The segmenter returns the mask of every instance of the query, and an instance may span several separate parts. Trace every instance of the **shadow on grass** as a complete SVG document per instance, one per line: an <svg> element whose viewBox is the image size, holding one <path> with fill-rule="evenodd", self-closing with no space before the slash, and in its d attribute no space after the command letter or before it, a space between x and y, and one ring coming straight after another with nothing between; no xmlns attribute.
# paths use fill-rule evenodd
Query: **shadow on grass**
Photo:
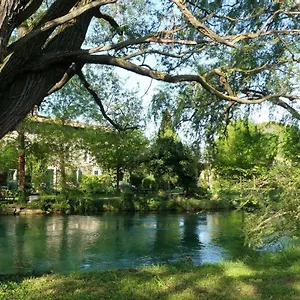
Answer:
<svg viewBox="0 0 300 300"><path fill-rule="evenodd" d="M276 260L267 259L258 261L236 262L226 262L218 264L196 267L188 263L181 263L173 265L148 267L140 270L121 270L102 272L80 272L68 274L51 274L39 276L0 276L0 299L102 299L190 299L289 299L300 299L300 260L299 255L294 262L286 263L283 257Z"/></svg>

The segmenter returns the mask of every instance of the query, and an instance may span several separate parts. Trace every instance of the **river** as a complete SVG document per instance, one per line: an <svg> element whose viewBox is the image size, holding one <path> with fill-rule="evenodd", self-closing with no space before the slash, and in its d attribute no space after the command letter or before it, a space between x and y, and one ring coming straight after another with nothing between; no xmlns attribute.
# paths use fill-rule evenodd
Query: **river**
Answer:
<svg viewBox="0 0 300 300"><path fill-rule="evenodd" d="M243 245L242 227L243 223L243 217L242 212L210 212L212 213L190 214L154 213L144 214L128 214L88 216L0 216L0 274L15 274L53 272L69 272L79 270L101 270L131 268L137 268L141 266L188 260L198 265L208 262L212 263L227 259L236 259L248 255L255 255L252 250Z"/></svg>

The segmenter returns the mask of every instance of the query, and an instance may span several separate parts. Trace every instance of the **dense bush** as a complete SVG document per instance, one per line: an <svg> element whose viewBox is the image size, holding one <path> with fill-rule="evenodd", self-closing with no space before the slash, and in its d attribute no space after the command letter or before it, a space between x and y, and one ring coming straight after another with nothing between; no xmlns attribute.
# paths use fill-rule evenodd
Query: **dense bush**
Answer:
<svg viewBox="0 0 300 300"><path fill-rule="evenodd" d="M88 194L94 195L112 192L113 189L112 184L112 179L110 175L106 174L107 175L86 175L82 176L81 182L80 185L80 190Z"/></svg>
<svg viewBox="0 0 300 300"><path fill-rule="evenodd" d="M156 183L155 179L153 175L150 175L146 177L142 180L142 184L143 188L148 189L155 189L156 185Z"/></svg>
<svg viewBox="0 0 300 300"><path fill-rule="evenodd" d="M130 181L131 185L137 187L135 188L140 188L142 185L143 180L144 176L139 174L134 173L130 175Z"/></svg>
<svg viewBox="0 0 300 300"><path fill-rule="evenodd" d="M287 236L291 238L300 240L300 215L299 211L300 203L300 185L299 166L295 164L282 163L273 167L273 168L269 173L266 180L267 182L264 194L264 197L259 198L259 207L260 209L253 214L249 214L246 224L246 237L249 244L253 246L259 246L263 244L272 243L276 242Z"/></svg>
<svg viewBox="0 0 300 300"><path fill-rule="evenodd" d="M134 197L134 193L132 191L128 190L127 190L122 193L122 210L129 211L133 211L135 210Z"/></svg>

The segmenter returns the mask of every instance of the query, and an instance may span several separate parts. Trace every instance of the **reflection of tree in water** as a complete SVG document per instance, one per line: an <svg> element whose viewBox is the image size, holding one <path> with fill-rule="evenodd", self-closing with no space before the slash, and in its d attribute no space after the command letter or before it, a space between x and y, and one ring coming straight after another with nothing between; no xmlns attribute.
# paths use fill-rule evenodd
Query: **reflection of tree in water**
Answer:
<svg viewBox="0 0 300 300"><path fill-rule="evenodd" d="M124 216L123 217L123 223L125 231L130 231L131 228L134 227L134 219L133 217L135 216L131 215L126 215Z"/></svg>
<svg viewBox="0 0 300 300"><path fill-rule="evenodd" d="M198 222L199 220L198 215L192 214L186 214L184 217L184 226L183 237L181 241L182 245L187 248L191 250L198 250L203 247L199 239L198 228Z"/></svg>
<svg viewBox="0 0 300 300"><path fill-rule="evenodd" d="M31 236L26 242L26 248L27 252L26 255L32 259L31 266L30 266L33 271L39 271L42 267L42 263L40 263L44 261L45 254L47 250L47 241L45 216L41 216L34 218L28 217L28 231L26 234Z"/></svg>
<svg viewBox="0 0 300 300"><path fill-rule="evenodd" d="M24 267L25 253L24 245L25 243L25 239L24 237L28 227L27 219L26 218L18 217L15 227L16 241L16 247L15 264L17 269L21 269Z"/></svg>
<svg viewBox="0 0 300 300"><path fill-rule="evenodd" d="M11 244L13 239L14 241L15 237L16 236L10 236L9 233L12 229L14 224L15 223L10 221L16 219L14 218L9 217L3 218L0 217L0 274L5 273L6 273L6 269L10 271L13 266L14 268L15 261L14 256L14 252Z"/></svg>
<svg viewBox="0 0 300 300"><path fill-rule="evenodd" d="M47 245L46 224L43 217L37 217L35 218L26 216L14 217L14 220L14 238L15 242L13 250L11 249L12 245L8 238L4 239L4 243L1 243L1 248L3 251L5 261L1 258L0 258L3 263L3 267L5 270L8 265L10 270L14 268L17 273L30 272L36 272L43 271L43 263L45 255L47 251ZM8 228L5 233L9 232ZM1 225L2 229L4 229Z"/></svg>
<svg viewBox="0 0 300 300"><path fill-rule="evenodd" d="M172 258L172 256L177 254L180 243L180 233L179 229L180 225L180 221L178 217L173 217L168 215L162 214L156 214L156 229L155 240L153 244L153 249L152 254L156 257L164 257L170 259Z"/></svg>
<svg viewBox="0 0 300 300"><path fill-rule="evenodd" d="M68 232L70 219L66 217L63 217L62 222L61 238L61 242L59 250L59 260L60 266L62 270L65 269L67 270L72 269L72 259L70 259L70 248L71 248L69 244ZM76 246L80 247L80 243Z"/></svg>
<svg viewBox="0 0 300 300"><path fill-rule="evenodd" d="M2 218L2 220L0 217L0 247L1 245L0 251L0 255L2 251L4 253L9 246L8 237L8 233L9 225L7 221L5 221L9 219L5 218L7 219Z"/></svg>
<svg viewBox="0 0 300 300"><path fill-rule="evenodd" d="M226 250L231 257L242 258L248 255L252 256L255 255L255 250L248 248L244 243L243 226L244 219L243 212L239 211L235 211L233 212L214 213L208 216L208 224L209 228L216 228L213 230L211 230L211 236L214 243Z"/></svg>
<svg viewBox="0 0 300 300"><path fill-rule="evenodd" d="M128 226L130 227L130 224L128 224L127 219L126 217L120 217L124 220L123 221L118 218L116 220L116 231L114 235L115 235L115 241L114 243L115 249L112 249L112 253L116 252L116 257L120 259L122 257L124 250L123 243L122 239L123 241L124 232ZM122 222L123 223L123 227L122 224Z"/></svg>
<svg viewBox="0 0 300 300"><path fill-rule="evenodd" d="M100 230L100 225L97 218L89 216L64 216L62 219L62 225L60 233L60 246L58 250L59 252L59 264L58 268L61 270L66 270L73 269L86 264L90 264L90 256L93 251L96 253L98 249L95 245L98 239Z"/></svg>
<svg viewBox="0 0 300 300"><path fill-rule="evenodd" d="M146 252L148 252L151 241L151 232L149 231L148 222L149 222L148 218L149 216L145 214L140 214L138 213L134 215L130 214L123 215L119 222L119 226L120 230L117 230L116 249L117 254L118 252L118 258L125 259L123 258L130 259L128 258L134 259L144 257Z"/></svg>
<svg viewBox="0 0 300 300"><path fill-rule="evenodd" d="M3 237L7 236L8 231L7 229L8 227L7 222L0 220L0 238Z"/></svg>

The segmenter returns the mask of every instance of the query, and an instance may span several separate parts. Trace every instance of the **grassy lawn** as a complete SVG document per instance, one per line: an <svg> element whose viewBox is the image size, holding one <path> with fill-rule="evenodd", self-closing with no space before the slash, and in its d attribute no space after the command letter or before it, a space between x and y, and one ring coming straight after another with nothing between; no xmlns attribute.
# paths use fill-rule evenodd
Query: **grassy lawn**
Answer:
<svg viewBox="0 0 300 300"><path fill-rule="evenodd" d="M257 260L247 259L243 261L221 263L212 265L208 264L198 267L186 262L179 263L174 265L145 267L139 270L121 270L101 272L77 272L69 274L52 274L37 276L0 276L0 299L76 299L80 300L87 299L114 299L118 300L127 299L185 299L189 300L196 299L279 299L300 299L300 249L291 249L283 253L263 256Z"/></svg>

